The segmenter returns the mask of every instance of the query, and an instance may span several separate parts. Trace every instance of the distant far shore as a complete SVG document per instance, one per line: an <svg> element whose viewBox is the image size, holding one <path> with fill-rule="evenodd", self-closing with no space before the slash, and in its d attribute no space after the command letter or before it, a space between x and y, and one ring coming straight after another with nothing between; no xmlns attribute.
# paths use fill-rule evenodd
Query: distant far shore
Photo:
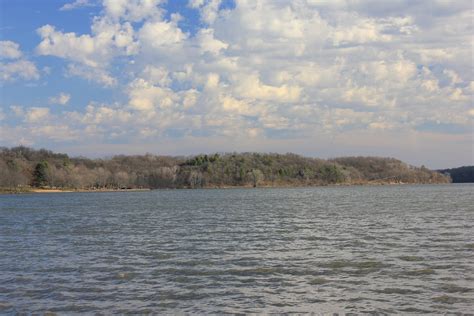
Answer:
<svg viewBox="0 0 474 316"><path fill-rule="evenodd" d="M34 192L38 193L67 192L107 192L156 189L234 188L259 187L311 187L333 185L425 184L446 183L453 181L448 173L430 170L424 166L418 167L409 165L395 158L383 157L344 157L325 159L306 157L290 153L285 154L269 153L215 153L184 157L158 156L149 154L129 156L121 155L105 159L90 159L82 157L70 157L66 154L56 153L43 149L38 150L20 146L12 148L0 148L0 188L9 193Z"/></svg>
<svg viewBox="0 0 474 316"><path fill-rule="evenodd" d="M85 189L63 188L65 189L57 188L17 188L19 189L11 188L0 188L0 194L20 194L43 193L73 193L114 192L143 192L155 190L189 190L202 189L206 190L221 189L252 189L256 188L265 189L278 188L282 189L301 188L341 187L358 186L394 186L417 185L439 185L454 184L452 183L405 183L383 182L374 182L372 183L345 183L335 184L313 185L263 185L256 187L250 185L242 186L213 186L194 188L187 187L171 188L141 188L119 189L109 189L105 188L99 189Z"/></svg>

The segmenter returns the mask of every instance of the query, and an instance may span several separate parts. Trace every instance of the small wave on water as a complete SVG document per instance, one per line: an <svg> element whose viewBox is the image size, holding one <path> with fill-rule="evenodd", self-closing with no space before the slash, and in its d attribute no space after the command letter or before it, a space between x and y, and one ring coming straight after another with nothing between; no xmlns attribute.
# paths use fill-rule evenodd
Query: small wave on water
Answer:
<svg viewBox="0 0 474 316"><path fill-rule="evenodd" d="M330 282L331 282L331 281L325 278L315 278L311 279L308 283L312 285L321 285L326 284Z"/></svg>
<svg viewBox="0 0 474 316"><path fill-rule="evenodd" d="M352 187L233 190L170 190L164 191L78 194L66 193L45 199L41 195L0 196L0 314L240 314L251 313L394 314L470 314L474 309L474 282L473 224L474 186L441 186Z"/></svg>
<svg viewBox="0 0 474 316"><path fill-rule="evenodd" d="M412 294L419 294L422 292L419 290L415 290L404 288L385 288L381 290L376 290L373 292L384 294L399 294L403 295Z"/></svg>
<svg viewBox="0 0 474 316"><path fill-rule="evenodd" d="M431 275L436 273L436 271L434 269L430 268L419 268L421 269L409 270L411 271L406 271L405 274L409 276L416 276Z"/></svg>
<svg viewBox="0 0 474 316"><path fill-rule="evenodd" d="M412 262L422 261L425 259L419 256L415 256L411 255L413 256L405 255L407 256L403 256L399 257L400 260Z"/></svg>
<svg viewBox="0 0 474 316"><path fill-rule="evenodd" d="M451 305L456 303L465 302L467 301L467 299L450 295L440 295L442 296L437 296L432 298L433 301L438 303L449 304Z"/></svg>

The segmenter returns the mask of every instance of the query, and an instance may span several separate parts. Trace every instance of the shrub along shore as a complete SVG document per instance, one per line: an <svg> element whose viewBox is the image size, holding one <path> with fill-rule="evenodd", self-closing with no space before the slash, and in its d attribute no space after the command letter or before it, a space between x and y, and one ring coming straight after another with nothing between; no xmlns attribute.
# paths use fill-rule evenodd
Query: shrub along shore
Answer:
<svg viewBox="0 0 474 316"><path fill-rule="evenodd" d="M338 185L448 183L452 180L449 176L421 167L415 167L393 158L371 157L347 157L328 159L309 158L294 154L256 153L220 153L182 157L160 156L150 154L142 155L120 155L107 159L92 159L81 157L70 157L66 154L56 153L43 149L37 150L22 146L11 148L0 148L0 191L12 193L47 191L55 192L72 191L108 191L141 190L164 188L215 188L238 187L282 187Z"/></svg>

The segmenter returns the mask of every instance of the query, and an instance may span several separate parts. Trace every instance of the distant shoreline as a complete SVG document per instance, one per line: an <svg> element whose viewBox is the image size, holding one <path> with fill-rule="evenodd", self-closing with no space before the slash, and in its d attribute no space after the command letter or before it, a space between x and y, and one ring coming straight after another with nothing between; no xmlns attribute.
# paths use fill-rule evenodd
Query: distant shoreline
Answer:
<svg viewBox="0 0 474 316"><path fill-rule="evenodd" d="M218 153L184 157L158 156L149 154L133 156L121 155L106 159L90 159L82 157L73 158L65 154L55 153L44 149L38 150L20 146L12 148L0 148L0 190L13 193L25 191L43 193L71 191L75 192L104 191L124 191L136 188L158 189L191 188L297 187L336 185L377 185L411 183L447 183L451 181L449 175L430 170L423 166L419 167L412 166L394 158L382 157L343 157L327 159L312 158L290 153L285 154L269 153Z"/></svg>
<svg viewBox="0 0 474 316"><path fill-rule="evenodd" d="M67 193L102 192L131 192L148 191L152 190L148 188L144 189L90 189L92 190L84 189L56 189L34 188L24 188L16 190L14 189L10 189L0 188L0 194L18 194L41 193Z"/></svg>
<svg viewBox="0 0 474 316"><path fill-rule="evenodd" d="M366 186L370 187L375 186L386 186L427 185L438 185L457 184L455 183L390 183L355 183L351 184L345 183L339 184L317 185L263 185L255 187L251 186L213 186L194 188L187 188L183 187L175 188L156 188L116 189L56 189L34 188L24 188L20 190L0 188L0 194L4 195L11 194L21 194L44 193L48 194L55 193L92 193L97 192L101 193L114 192L144 192L158 190L191 190L202 189L206 190L225 189L256 189L261 188L266 189L279 188L283 189L300 188L311 188L334 187Z"/></svg>

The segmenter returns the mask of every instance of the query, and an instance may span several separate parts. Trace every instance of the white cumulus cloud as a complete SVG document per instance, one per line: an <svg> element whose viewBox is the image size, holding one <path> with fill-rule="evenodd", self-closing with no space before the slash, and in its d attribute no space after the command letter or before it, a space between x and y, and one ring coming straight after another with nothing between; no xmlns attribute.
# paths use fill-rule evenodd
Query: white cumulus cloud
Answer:
<svg viewBox="0 0 474 316"><path fill-rule="evenodd" d="M52 104L66 105L70 100L71 99L71 95L63 92L62 91L59 95L52 97L49 98L49 103Z"/></svg>
<svg viewBox="0 0 474 316"><path fill-rule="evenodd" d="M23 58L23 53L21 52L19 44L11 41L0 41L0 60L4 59L6 61L0 61L0 82L9 82L16 81L21 79L26 80L36 80L40 78L39 72L35 64L27 59Z"/></svg>
<svg viewBox="0 0 474 316"><path fill-rule="evenodd" d="M15 81L20 79L27 80L36 80L40 78L39 72L36 66L33 62L26 60L17 60L12 62L4 63L0 63L0 81Z"/></svg>
<svg viewBox="0 0 474 316"><path fill-rule="evenodd" d="M22 56L22 52L20 51L19 44L16 43L11 41L0 41L0 58L3 59L16 59L21 57Z"/></svg>
<svg viewBox="0 0 474 316"><path fill-rule="evenodd" d="M92 1L88 0L76 0L72 2L64 4L59 10L62 11L68 11L77 9L83 7L90 7L95 5Z"/></svg>

